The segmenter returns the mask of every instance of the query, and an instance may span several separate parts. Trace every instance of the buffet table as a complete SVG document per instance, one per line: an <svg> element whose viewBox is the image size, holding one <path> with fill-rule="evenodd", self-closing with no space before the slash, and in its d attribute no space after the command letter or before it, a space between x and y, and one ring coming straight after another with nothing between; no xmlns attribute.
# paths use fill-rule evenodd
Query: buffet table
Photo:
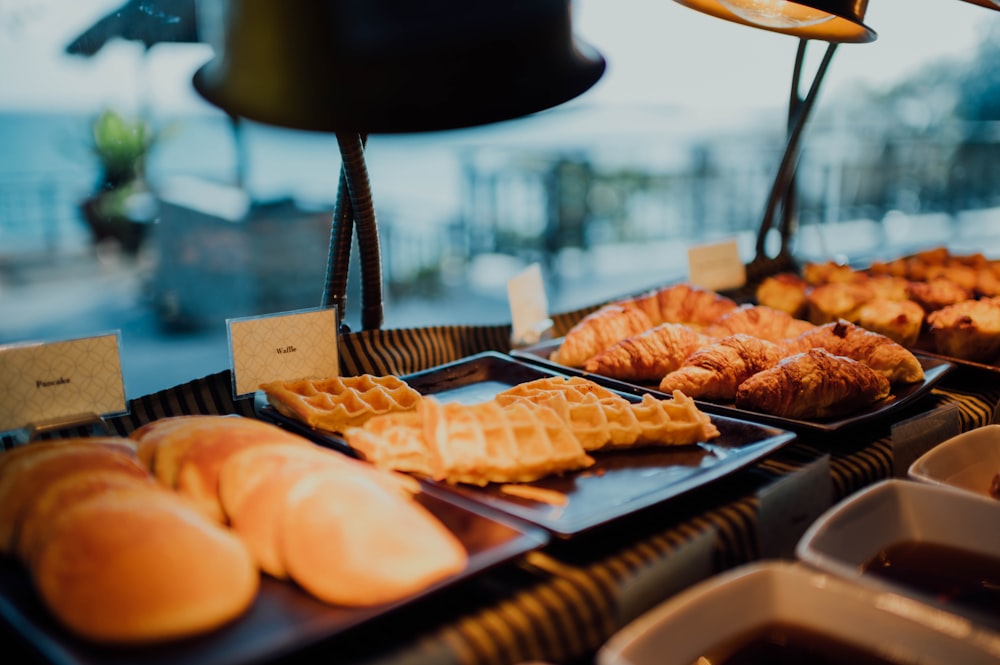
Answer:
<svg viewBox="0 0 1000 665"><path fill-rule="evenodd" d="M600 645L622 626L680 590L715 573L756 559L790 556L796 540L815 517L838 500L878 480L904 473L908 459L957 433L992 423L1000 400L1000 385L995 376L957 366L918 401L887 419L833 434L804 433L771 456L702 487L570 539L552 539L546 546L344 632L305 644L290 645L266 662L313 662L411 664L514 664L528 661L588 662ZM509 326L453 326L412 330L372 330L343 334L340 343L342 373L411 373L486 351L509 352ZM132 401L129 414L106 422L110 430L123 435L156 418L192 413L255 415L253 400L232 398L232 373L225 371ZM590 309L556 316L556 334L561 334ZM226 653L218 653L213 662L226 663Z"/></svg>

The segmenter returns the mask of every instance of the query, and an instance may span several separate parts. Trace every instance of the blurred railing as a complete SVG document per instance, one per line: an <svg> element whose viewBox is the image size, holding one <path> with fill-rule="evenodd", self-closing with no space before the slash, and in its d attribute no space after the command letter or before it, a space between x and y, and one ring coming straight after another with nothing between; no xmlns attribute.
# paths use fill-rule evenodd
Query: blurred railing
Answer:
<svg viewBox="0 0 1000 665"><path fill-rule="evenodd" d="M656 243L677 247L737 235L751 248L780 148L780 137L748 137L744 140L698 140L685 147L686 157L667 169L605 164L586 152L508 148L480 160L482 150L462 152L462 195L454 216L422 227L407 219L406 206L380 198L384 279L389 299L431 295L445 283L457 281L478 256L501 255L542 262L553 273L560 271L562 254L575 253L578 265L586 263L588 252L609 256L609 248L628 247L634 256L657 256ZM993 124L945 127L886 138L883 133L845 132L819 126L809 134L797 172L798 218L794 250L801 259L861 259L881 253L896 253L936 244L960 244L973 250L1000 254L1000 133ZM78 207L90 184L77 176L46 173L0 180L0 278L17 279L22 266L76 255L89 250L90 237ZM312 225L310 241L318 250L310 277L318 300L321 289L312 272L322 273L326 234L321 223ZM295 266L297 257L264 252L271 266ZM172 270L186 268L171 257ZM680 254L662 258L679 264Z"/></svg>

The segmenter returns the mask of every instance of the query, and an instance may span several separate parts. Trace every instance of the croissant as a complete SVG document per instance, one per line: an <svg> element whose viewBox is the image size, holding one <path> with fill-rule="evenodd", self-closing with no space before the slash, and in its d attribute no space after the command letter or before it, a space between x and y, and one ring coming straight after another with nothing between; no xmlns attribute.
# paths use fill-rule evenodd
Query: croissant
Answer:
<svg viewBox="0 0 1000 665"><path fill-rule="evenodd" d="M886 377L892 383L913 383L924 379L924 369L913 353L887 336L869 330L845 320L840 320L819 326L802 334L787 343L788 355L814 348L822 348L835 355L847 357L863 363Z"/></svg>
<svg viewBox="0 0 1000 665"><path fill-rule="evenodd" d="M822 349L814 348L784 358L776 365L751 376L738 387L735 398L735 407L795 419L811 419L843 416L888 398L891 386L887 378L860 362L841 356L836 356Z"/></svg>
<svg viewBox="0 0 1000 665"><path fill-rule="evenodd" d="M751 375L777 364L785 354L783 347L773 342L745 334L740 333L726 337L701 348L690 355L678 369L665 375L658 386L661 391L669 393L678 390L694 398L731 401L735 398L737 387Z"/></svg>
<svg viewBox="0 0 1000 665"><path fill-rule="evenodd" d="M641 382L656 382L668 373L678 368L690 354L711 341L709 337L689 326L677 323L663 323L647 331L620 341L612 345L586 362L583 368L588 372L623 380Z"/></svg>
<svg viewBox="0 0 1000 665"><path fill-rule="evenodd" d="M720 338L739 333L747 334L774 342L779 342L796 337L807 330L812 329L814 325L805 320L797 319L787 312L764 305L744 305L726 314L704 330L709 335Z"/></svg>
<svg viewBox="0 0 1000 665"><path fill-rule="evenodd" d="M625 306L639 309L645 312L654 325L665 323L685 323L701 326L707 325L739 306L735 301L714 291L684 283L679 283L650 291L641 295L616 302Z"/></svg>
<svg viewBox="0 0 1000 665"><path fill-rule="evenodd" d="M645 313L641 309L615 304L608 304L587 315L568 331L559 347L550 357L552 361L572 367L582 367L586 361L614 343L652 328L653 324Z"/></svg>

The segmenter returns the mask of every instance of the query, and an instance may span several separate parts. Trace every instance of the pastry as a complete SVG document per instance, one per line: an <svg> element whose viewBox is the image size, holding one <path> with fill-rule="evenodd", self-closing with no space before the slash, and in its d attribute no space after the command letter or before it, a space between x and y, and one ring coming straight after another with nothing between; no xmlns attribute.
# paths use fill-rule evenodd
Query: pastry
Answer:
<svg viewBox="0 0 1000 665"><path fill-rule="evenodd" d="M853 281L851 282L835 282L816 286L807 294L807 319L814 324L820 325L841 319L855 322L857 318L857 312L863 305L874 297L874 291L867 281Z"/></svg>
<svg viewBox="0 0 1000 665"><path fill-rule="evenodd" d="M183 416L159 419L151 426L133 433L140 447L151 446L155 449L151 454L152 471L160 482L190 500L207 516L221 523L225 523L226 516L219 497L219 475L221 467L229 456L249 447L276 444L295 446L312 446L306 439L269 423L239 416Z"/></svg>
<svg viewBox="0 0 1000 665"><path fill-rule="evenodd" d="M626 447L686 445L712 439L720 434L708 416L700 411L689 397L679 392L673 393L673 399L656 399L646 393L640 403L634 403L581 377L551 377L520 384L496 395L495 401L503 405L527 401L554 409L568 425L584 449L591 452Z"/></svg>
<svg viewBox="0 0 1000 665"><path fill-rule="evenodd" d="M636 307L628 307L618 304L608 304L587 315L571 328L564 337L559 347L550 357L552 361L571 367L583 367L587 360L619 341L638 334L653 327L654 325L645 311Z"/></svg>
<svg viewBox="0 0 1000 665"><path fill-rule="evenodd" d="M806 296L810 287L804 278L794 273L785 272L765 277L757 287L755 293L756 300L758 304L785 312L796 318L805 318L807 305Z"/></svg>
<svg viewBox="0 0 1000 665"><path fill-rule="evenodd" d="M676 368L693 352L710 341L709 337L686 324L674 323L663 323L637 335L619 341L586 361L584 369L588 372L622 380L638 382L650 382L657 381L670 371Z"/></svg>
<svg viewBox="0 0 1000 665"><path fill-rule="evenodd" d="M268 382L260 386L267 396L269 402L279 413L307 424L313 428L342 433L345 428L360 425L373 416L394 411L406 411L415 408L421 397L420 393L394 375L379 376L363 374L359 376Z"/></svg>
<svg viewBox="0 0 1000 665"><path fill-rule="evenodd" d="M25 566L44 605L64 627L85 640L111 645L148 644L195 635L217 628L243 614L255 598L260 578L248 552L234 535L199 512L191 503L161 485L137 459L135 442L118 436L45 441L26 445L0 455L0 483L5 522L11 519L14 526L7 553L15 553Z"/></svg>
<svg viewBox="0 0 1000 665"><path fill-rule="evenodd" d="M815 348L786 357L773 367L757 373L745 380L736 390L735 407L793 419L813 419L843 416L886 399L890 393L889 381L882 375L872 370L862 363L842 356L836 356L822 349Z"/></svg>
<svg viewBox="0 0 1000 665"><path fill-rule="evenodd" d="M762 305L743 305L725 315L705 329L706 334L715 338L720 338L735 334L746 334L777 343L796 336L814 327L810 322L795 318L787 312Z"/></svg>
<svg viewBox="0 0 1000 665"><path fill-rule="evenodd" d="M27 444L21 448L0 456L5 462L0 470L0 553L12 554L15 550L17 531L23 515L46 487L68 473L83 470L93 473L105 470L111 470L143 479L149 475L130 452L135 449L125 446L110 446L101 441L91 442L87 439L71 439L55 445Z"/></svg>
<svg viewBox="0 0 1000 665"><path fill-rule="evenodd" d="M914 281L910 283L908 291L910 299L922 306L926 312L932 312L938 309L970 299L972 295L972 291L949 279L941 277L925 281Z"/></svg>
<svg viewBox="0 0 1000 665"><path fill-rule="evenodd" d="M923 367L913 353L885 335L868 330L856 324L843 320L818 326L787 342L788 354L805 351L811 348L822 348L835 355L845 356L863 363L886 377L892 384L901 383L914 383L924 379Z"/></svg>
<svg viewBox="0 0 1000 665"><path fill-rule="evenodd" d="M927 316L928 330L937 351L942 354L965 360L990 364L1000 358L1000 297L978 300L967 300L932 312Z"/></svg>
<svg viewBox="0 0 1000 665"><path fill-rule="evenodd" d="M925 312L921 306L911 300L892 300L876 297L863 305L857 312L857 323L864 328L883 335L906 347L913 347L917 342L923 327Z"/></svg>
<svg viewBox="0 0 1000 665"><path fill-rule="evenodd" d="M783 347L773 342L745 334L741 333L725 337L696 351L676 370L664 376L659 385L661 392L671 393L678 391L696 399L700 398L709 400L730 401L735 397L736 389L746 378L775 364L786 354Z"/></svg>
<svg viewBox="0 0 1000 665"><path fill-rule="evenodd" d="M443 404L433 397L424 397L415 414L388 414L371 419L361 427L347 429L344 436L350 446L379 468L417 473L437 480L454 484L463 483L483 486L490 483L526 482L550 475L588 467L594 462L557 413L549 408L521 401L504 406L495 401L472 405L453 403Z"/></svg>
<svg viewBox="0 0 1000 665"><path fill-rule="evenodd" d="M354 607L374 606L401 600L464 570L468 562L468 555L460 540L435 517L412 498L386 491L368 477L356 475L348 469L332 467L302 475L289 489L282 503L278 537L281 555L290 577L313 596L326 603Z"/></svg>
<svg viewBox="0 0 1000 665"><path fill-rule="evenodd" d="M708 325L729 311L737 307L737 303L731 299L716 292L686 283L678 283L649 291L638 296L618 301L617 304L642 310L650 318L651 326L663 323L686 323L697 327Z"/></svg>
<svg viewBox="0 0 1000 665"><path fill-rule="evenodd" d="M200 634L228 623L247 612L259 588L259 574L247 550L236 536L208 519L177 496L158 487L129 487L102 491L80 501L60 513L32 559L31 575L43 603L62 624L85 639L108 644L137 644L158 642Z"/></svg>

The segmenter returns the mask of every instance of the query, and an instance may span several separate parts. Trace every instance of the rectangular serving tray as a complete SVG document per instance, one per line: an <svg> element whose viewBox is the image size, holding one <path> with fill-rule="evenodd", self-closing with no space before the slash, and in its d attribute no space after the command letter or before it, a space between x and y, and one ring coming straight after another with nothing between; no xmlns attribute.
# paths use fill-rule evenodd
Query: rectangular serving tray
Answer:
<svg viewBox="0 0 1000 665"><path fill-rule="evenodd" d="M557 504L522 499L504 493L500 485L491 484L485 487L421 480L427 491L461 498L467 502L509 515L541 527L557 537L567 539L645 508L661 503L722 478L759 460L795 439L794 432L713 413L710 417L721 435L709 442L689 446L655 447L594 453L595 465L584 470L541 479L527 485L555 491L565 496L565 503ZM498 352L484 352L455 362L401 377L416 390L446 402L476 403L492 399L498 392L527 381L564 374ZM316 430L284 416L265 404L258 409L261 416L307 435L317 442L354 454L338 434ZM634 393L618 393L634 403L642 398Z"/></svg>
<svg viewBox="0 0 1000 665"><path fill-rule="evenodd" d="M926 373L922 381L910 384L892 386L891 399L845 417L811 420L787 418L738 408L733 405L701 400L695 400L699 407L706 412L763 423L800 432L832 433L859 425L867 424L889 415L913 403L930 392L931 388L948 372L954 368L954 364L947 359L914 353ZM560 346L562 337L510 352L512 356L569 375L584 376L610 389L636 394L648 393L660 397L666 397L656 386L633 383L562 365L549 358Z"/></svg>
<svg viewBox="0 0 1000 665"><path fill-rule="evenodd" d="M421 492L415 497L458 537L469 553L468 565L463 571L404 599L388 604L358 608L324 604L290 582L278 580L262 574L260 590L251 608L245 615L216 631L188 639L141 647L102 647L77 638L56 622L39 600L26 569L12 558L0 556L0 618L24 641L24 645L55 665L119 665L139 663L146 665L247 665L270 662L394 613L547 544L551 538L544 530L484 510L473 504L461 504L445 496ZM330 551L330 564L336 565L336 551Z"/></svg>

